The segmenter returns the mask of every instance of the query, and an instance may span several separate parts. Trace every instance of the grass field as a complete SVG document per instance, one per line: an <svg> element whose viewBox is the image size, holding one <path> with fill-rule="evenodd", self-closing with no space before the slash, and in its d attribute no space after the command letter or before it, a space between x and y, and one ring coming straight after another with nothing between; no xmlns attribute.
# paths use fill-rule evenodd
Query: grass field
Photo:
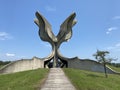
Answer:
<svg viewBox="0 0 120 90"><path fill-rule="evenodd" d="M77 89L78 90L120 90L120 75L110 74L108 74L108 78L105 78L104 73L100 73L87 71L76 69L64 68L66 69L63 69L66 74L73 84ZM0 75L0 90L38 90L42 84L46 77L49 71L49 69L38 69L36 70L32 70L26 71L10 74L8 74ZM120 68L115 68L117 67L109 66L113 69L117 71L120 71Z"/></svg>
<svg viewBox="0 0 120 90"><path fill-rule="evenodd" d="M120 72L120 67L115 67L111 65L106 65L108 66L112 69L118 72Z"/></svg>
<svg viewBox="0 0 120 90"><path fill-rule="evenodd" d="M36 89L40 88L41 83L43 82L45 78L49 71L48 69L36 69L38 70L33 70L21 72L10 74L0 75L0 90L38 90Z"/></svg>
<svg viewBox="0 0 120 90"><path fill-rule="evenodd" d="M104 73L100 73L87 71L77 69L73 69L65 68L67 69L63 69L66 74L73 84L77 89L78 90L120 90L120 75L110 74L109 73L108 78L105 78Z"/></svg>

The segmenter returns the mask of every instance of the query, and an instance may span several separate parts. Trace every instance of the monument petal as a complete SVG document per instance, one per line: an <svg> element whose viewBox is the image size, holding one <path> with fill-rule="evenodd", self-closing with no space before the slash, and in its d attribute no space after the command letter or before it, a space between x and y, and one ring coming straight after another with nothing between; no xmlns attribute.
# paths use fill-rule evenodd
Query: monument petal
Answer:
<svg viewBox="0 0 120 90"><path fill-rule="evenodd" d="M58 42L61 43L68 40L72 37L72 25L73 27L76 23L76 21L74 19L76 15L77 14L73 13L61 24L60 29L60 30L57 36Z"/></svg>
<svg viewBox="0 0 120 90"><path fill-rule="evenodd" d="M38 12L36 12L36 17L38 18L33 21L38 25L39 29L39 35L42 40L45 41L52 43L53 42L57 42L57 39L53 33L52 34L51 26L47 20Z"/></svg>

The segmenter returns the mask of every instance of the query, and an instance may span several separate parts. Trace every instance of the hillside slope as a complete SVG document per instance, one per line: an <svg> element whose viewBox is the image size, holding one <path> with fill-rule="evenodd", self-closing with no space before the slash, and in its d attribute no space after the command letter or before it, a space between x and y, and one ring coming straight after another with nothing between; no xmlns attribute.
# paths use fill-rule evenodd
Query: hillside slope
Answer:
<svg viewBox="0 0 120 90"><path fill-rule="evenodd" d="M32 70L20 72L11 74L8 74L0 75L0 90L35 90L40 87L41 84L45 78L48 73L49 70L47 69L35 69L37 70Z"/></svg>
<svg viewBox="0 0 120 90"><path fill-rule="evenodd" d="M66 74L73 84L78 90L120 90L120 75L112 74L108 74L108 78L105 78L104 73L100 73L87 71L77 69L73 69L68 68L64 69L63 69Z"/></svg>

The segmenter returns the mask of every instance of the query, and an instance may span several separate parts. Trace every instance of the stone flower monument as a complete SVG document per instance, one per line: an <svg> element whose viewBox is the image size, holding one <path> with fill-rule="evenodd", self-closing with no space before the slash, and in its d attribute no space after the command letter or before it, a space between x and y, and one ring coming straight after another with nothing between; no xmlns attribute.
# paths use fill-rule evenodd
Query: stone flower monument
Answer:
<svg viewBox="0 0 120 90"><path fill-rule="evenodd" d="M65 64L67 68L68 67L67 64L67 60L71 59L69 58L64 57L60 54L59 49L59 48L61 44L62 43L69 40L72 36L72 27L76 24L76 20L74 20L74 19L76 15L77 14L73 13L61 24L60 29L60 30L57 36L56 37L52 31L51 26L47 20L38 12L36 12L36 17L37 17L34 21L37 25L39 28L39 35L41 39L42 40L50 43L52 47L52 51L50 55L48 57L44 58L45 62L45 64L49 63L52 59L53 61L53 66L51 67L63 67ZM61 64L59 64L59 61L61 61Z"/></svg>

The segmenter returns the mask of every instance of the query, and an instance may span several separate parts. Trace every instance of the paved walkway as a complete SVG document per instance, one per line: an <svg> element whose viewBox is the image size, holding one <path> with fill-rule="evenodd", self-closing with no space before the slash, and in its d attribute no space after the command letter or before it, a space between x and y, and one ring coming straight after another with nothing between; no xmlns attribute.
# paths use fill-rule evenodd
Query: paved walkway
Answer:
<svg viewBox="0 0 120 90"><path fill-rule="evenodd" d="M65 75L62 69L60 68L51 68L47 79L45 82L45 83L41 89L42 90L77 90L75 88L68 79Z"/></svg>

